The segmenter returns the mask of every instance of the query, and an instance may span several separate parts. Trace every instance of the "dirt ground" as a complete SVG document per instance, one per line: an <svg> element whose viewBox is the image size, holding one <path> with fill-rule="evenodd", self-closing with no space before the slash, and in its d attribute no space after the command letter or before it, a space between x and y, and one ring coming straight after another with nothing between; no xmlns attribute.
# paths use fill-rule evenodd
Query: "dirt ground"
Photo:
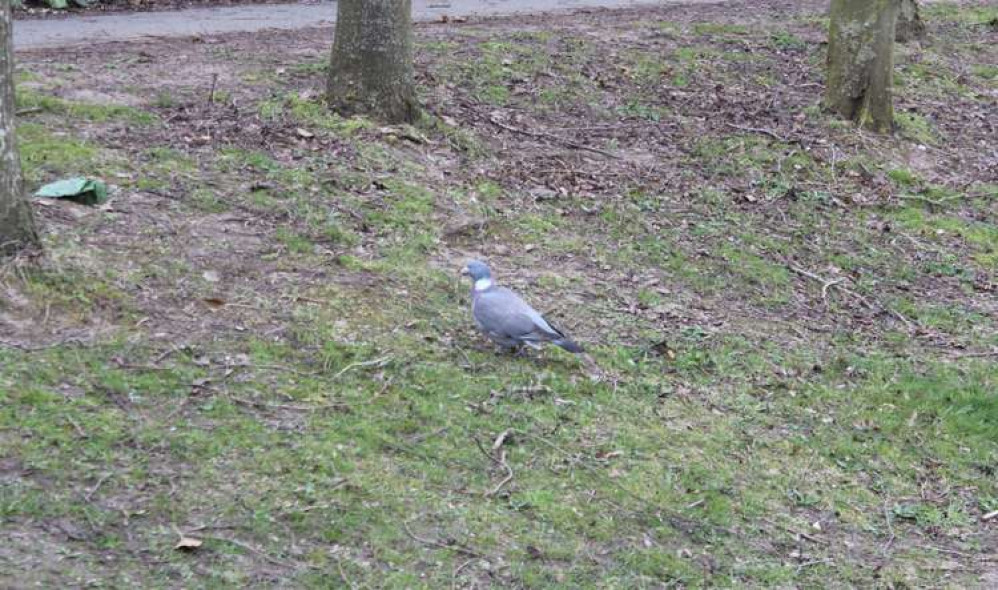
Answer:
<svg viewBox="0 0 998 590"><path fill-rule="evenodd" d="M821 109L824 3L774 0L417 26L418 81L428 116L419 125L395 127L331 116L321 104L330 29L128 43L18 54L21 151L30 188L71 173L99 176L113 185L112 200L101 207L36 201L47 253L3 267L0 315L4 516L0 580L18 585L461 587L988 587L998 583L996 352L998 348L998 31L987 3L933 4L927 40L897 48L897 136L863 134ZM500 280L517 288L593 351L590 364L551 351L526 359L499 356L471 330L456 270L471 256L489 259Z"/></svg>

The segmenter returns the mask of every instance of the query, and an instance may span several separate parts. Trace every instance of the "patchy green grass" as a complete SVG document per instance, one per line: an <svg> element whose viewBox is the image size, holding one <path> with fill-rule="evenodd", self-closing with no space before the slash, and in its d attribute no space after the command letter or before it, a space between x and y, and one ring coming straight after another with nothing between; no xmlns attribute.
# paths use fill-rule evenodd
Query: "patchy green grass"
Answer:
<svg viewBox="0 0 998 590"><path fill-rule="evenodd" d="M156 118L153 114L133 107L66 100L40 92L34 90L18 89L16 96L16 103L19 110L67 116L71 118L91 122L104 122L114 120L124 121L134 125L147 125L155 122Z"/></svg>
<svg viewBox="0 0 998 590"><path fill-rule="evenodd" d="M119 131L130 111L99 112L41 98L18 131L28 182L81 172L113 179L123 188L109 208L40 207L48 254L34 266L22 261L0 267L0 530L0 579L27 586L188 587L567 588L977 587L997 538L982 516L998 508L996 315L992 297L998 253L993 188L975 151L947 152L982 142L977 129L957 127L939 93L985 113L987 76L960 77L949 58L928 44L924 58L938 73L902 63L902 133L891 139L862 134L819 110L818 68L804 41L821 29L821 16L758 25L757 14L713 22L707 13L666 8L637 24L624 12L553 21L551 31L461 26L419 44L431 113L411 128L331 115L314 96L326 62L300 62L299 46L274 45L266 66L238 63L247 47L193 45L187 51L254 84L227 90L224 104L186 105L176 133L138 124L124 142ZM499 353L474 331L457 269L470 256L488 257L500 282L514 287L591 351L587 361L554 348L513 357ZM139 71L132 82L161 109L177 109L188 82ZM972 22L933 3L941 27ZM83 84L100 59L59 74ZM984 47L971 63L988 65L997 55Z"/></svg>
<svg viewBox="0 0 998 590"><path fill-rule="evenodd" d="M18 124L18 137L21 161L26 182L31 186L47 178L70 174L74 175L87 174L101 166L101 149L92 143L70 136L66 133L50 132L40 125L32 123Z"/></svg>

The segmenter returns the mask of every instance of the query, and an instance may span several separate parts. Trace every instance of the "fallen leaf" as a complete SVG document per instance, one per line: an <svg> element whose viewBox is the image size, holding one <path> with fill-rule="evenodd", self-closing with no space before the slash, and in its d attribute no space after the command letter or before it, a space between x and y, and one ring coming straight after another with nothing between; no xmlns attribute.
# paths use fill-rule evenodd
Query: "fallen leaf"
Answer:
<svg viewBox="0 0 998 590"><path fill-rule="evenodd" d="M226 304L226 300L216 297L208 297L203 300L208 306L216 309L224 307Z"/></svg>

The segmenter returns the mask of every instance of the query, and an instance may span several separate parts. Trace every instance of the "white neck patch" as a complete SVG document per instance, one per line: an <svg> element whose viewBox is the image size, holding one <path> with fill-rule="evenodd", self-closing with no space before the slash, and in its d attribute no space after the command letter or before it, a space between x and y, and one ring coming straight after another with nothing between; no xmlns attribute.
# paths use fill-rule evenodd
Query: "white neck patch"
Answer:
<svg viewBox="0 0 998 590"><path fill-rule="evenodd" d="M482 278L475 281L474 286L474 290L478 292L484 291L488 289L492 286L492 281L488 278Z"/></svg>

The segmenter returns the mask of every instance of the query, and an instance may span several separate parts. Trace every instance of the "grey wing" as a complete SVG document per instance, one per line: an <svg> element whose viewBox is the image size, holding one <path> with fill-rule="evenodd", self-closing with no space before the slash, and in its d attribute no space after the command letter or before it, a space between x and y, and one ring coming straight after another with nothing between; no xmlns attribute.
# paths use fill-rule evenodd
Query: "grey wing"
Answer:
<svg viewBox="0 0 998 590"><path fill-rule="evenodd" d="M543 341L561 338L563 335L549 324L540 314L509 289L500 288L482 294L476 299L473 312L476 321L484 331L503 337L524 341Z"/></svg>

